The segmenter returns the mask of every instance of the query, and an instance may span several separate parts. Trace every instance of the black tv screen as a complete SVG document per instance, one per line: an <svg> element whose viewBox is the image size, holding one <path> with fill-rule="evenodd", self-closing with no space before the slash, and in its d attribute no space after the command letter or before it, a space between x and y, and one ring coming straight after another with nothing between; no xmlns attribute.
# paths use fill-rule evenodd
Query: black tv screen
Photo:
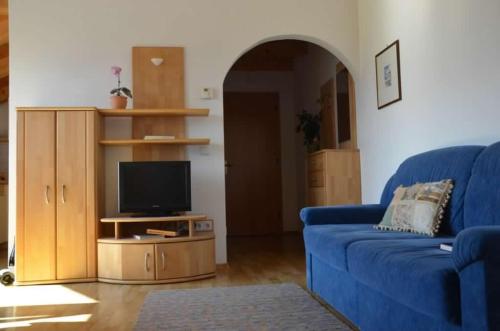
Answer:
<svg viewBox="0 0 500 331"><path fill-rule="evenodd" d="M151 162L119 162L119 213L138 213L158 215L164 214L166 215L178 211L191 211L190 161L153 161Z"/></svg>

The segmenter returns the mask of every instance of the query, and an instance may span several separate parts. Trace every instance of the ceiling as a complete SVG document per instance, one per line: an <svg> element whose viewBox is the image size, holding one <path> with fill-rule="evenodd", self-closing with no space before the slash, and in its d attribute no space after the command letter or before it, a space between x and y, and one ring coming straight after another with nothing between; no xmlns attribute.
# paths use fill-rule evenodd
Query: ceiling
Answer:
<svg viewBox="0 0 500 331"><path fill-rule="evenodd" d="M250 50L237 60L231 69L235 71L292 71L293 69L295 59L300 56L307 54L308 48L308 42L296 40L278 40L261 44Z"/></svg>

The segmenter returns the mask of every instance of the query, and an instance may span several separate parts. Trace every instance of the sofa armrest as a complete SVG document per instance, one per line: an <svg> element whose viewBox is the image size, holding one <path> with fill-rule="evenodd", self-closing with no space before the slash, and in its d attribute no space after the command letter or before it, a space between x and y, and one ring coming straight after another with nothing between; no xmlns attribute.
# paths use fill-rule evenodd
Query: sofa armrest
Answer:
<svg viewBox="0 0 500 331"><path fill-rule="evenodd" d="M460 279L460 287L462 318L462 331L481 331L500 330L500 257L498 253L500 249L500 226L478 226L463 230L456 237L452 253L452 257Z"/></svg>
<svg viewBox="0 0 500 331"><path fill-rule="evenodd" d="M318 207L311 207L303 208L300 213L300 217L306 226L310 225L329 224L374 224L379 223L382 219L386 210L386 207L379 204L371 204L369 205L348 205L340 206Z"/></svg>
<svg viewBox="0 0 500 331"><path fill-rule="evenodd" d="M456 268L459 271L476 262L488 259L491 262L500 262L500 257L498 253L500 250L500 226L478 226L463 230L456 237L453 249L452 255Z"/></svg>

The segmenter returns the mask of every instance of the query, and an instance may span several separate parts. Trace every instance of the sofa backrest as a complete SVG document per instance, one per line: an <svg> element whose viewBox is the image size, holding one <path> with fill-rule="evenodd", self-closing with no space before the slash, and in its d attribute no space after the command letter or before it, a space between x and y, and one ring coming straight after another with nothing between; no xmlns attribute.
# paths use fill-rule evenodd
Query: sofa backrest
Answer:
<svg viewBox="0 0 500 331"><path fill-rule="evenodd" d="M500 142L487 147L478 157L472 169L472 173L466 193L464 204L464 222L465 228L481 225L500 225Z"/></svg>
<svg viewBox="0 0 500 331"><path fill-rule="evenodd" d="M484 150L484 146L459 146L430 151L410 157L401 164L396 172L390 179L386 185L381 198L381 205L388 206L392 199L394 190L400 185L409 186L418 182L422 183L450 179L454 180L454 186L450 200L441 226L440 233L455 235L464 228L464 198L474 162L480 153Z"/></svg>

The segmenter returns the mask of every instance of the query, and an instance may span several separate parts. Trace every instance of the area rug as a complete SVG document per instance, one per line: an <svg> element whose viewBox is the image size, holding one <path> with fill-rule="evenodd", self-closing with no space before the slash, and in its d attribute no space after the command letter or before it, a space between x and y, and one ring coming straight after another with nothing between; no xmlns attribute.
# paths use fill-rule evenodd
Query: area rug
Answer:
<svg viewBox="0 0 500 331"><path fill-rule="evenodd" d="M216 330L220 331L253 330L340 330L344 331L351 330L297 284L284 284L232 287L206 288L183 290L169 290L153 291L147 296L136 323L135 330Z"/></svg>

